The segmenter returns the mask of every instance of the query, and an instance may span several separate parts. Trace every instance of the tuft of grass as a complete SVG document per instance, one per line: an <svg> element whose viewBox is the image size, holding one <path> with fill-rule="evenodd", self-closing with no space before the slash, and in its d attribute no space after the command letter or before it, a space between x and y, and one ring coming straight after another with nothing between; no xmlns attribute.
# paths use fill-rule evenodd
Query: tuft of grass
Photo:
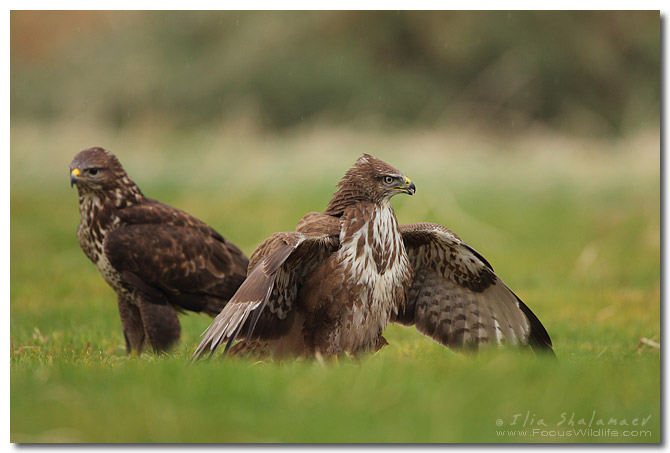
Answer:
<svg viewBox="0 0 670 453"><path fill-rule="evenodd" d="M117 137L108 130L67 125L55 129L12 123L11 179L11 372L11 442L660 442L660 352L652 343L660 343L660 217L659 136L654 132L611 142L575 142L565 137L537 135L496 147L463 131L396 131L392 133L315 129L284 136L257 136L204 130L193 136L129 130ZM67 166L74 153L93 144L111 147L146 194L183 209L210 223L248 254L272 232L291 230L305 212L324 209L337 181L362 152L371 152L405 172L418 186L417 196L393 199L399 222L432 221L447 225L487 257L501 277L541 319L553 339L558 361L519 352L490 350L473 357L448 350L410 328L390 326L385 335L391 344L375 355L356 361L265 360L220 359L189 365L188 360L210 318L199 315L182 316L182 341L172 354L126 357L114 295L79 249L75 236L78 219L76 196L67 183ZM49 151L37 146L40 135L52 138Z"/></svg>

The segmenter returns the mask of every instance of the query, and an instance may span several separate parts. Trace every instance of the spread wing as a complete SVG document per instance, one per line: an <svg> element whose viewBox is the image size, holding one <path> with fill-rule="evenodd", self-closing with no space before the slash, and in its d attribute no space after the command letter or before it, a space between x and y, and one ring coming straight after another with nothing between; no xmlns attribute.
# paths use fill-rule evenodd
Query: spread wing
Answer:
<svg viewBox="0 0 670 453"><path fill-rule="evenodd" d="M276 233L259 246L252 255L250 262L250 271L245 281L205 333L203 339L192 356L194 360L207 350L212 355L224 341L228 340L226 352L239 335L246 335L246 339L274 339L286 333L296 312L296 299L299 287L305 277L329 256L339 245L339 236L326 234L310 235L299 232Z"/></svg>
<svg viewBox="0 0 670 453"><path fill-rule="evenodd" d="M490 265L480 254L445 227L430 223L416 223L400 227L408 256L415 273L406 306L400 309L396 322L407 325L415 325L420 332L447 346L477 349L481 346L489 344L529 345L535 349L544 349L552 352L549 335L538 319L530 310L497 276Z"/></svg>
<svg viewBox="0 0 670 453"><path fill-rule="evenodd" d="M121 275L127 283L143 293L151 302L161 304L170 303L177 308L217 315L245 278L248 260L240 250L207 225L184 212L155 201L150 201L121 210L122 226L107 235L104 252L109 262Z"/></svg>

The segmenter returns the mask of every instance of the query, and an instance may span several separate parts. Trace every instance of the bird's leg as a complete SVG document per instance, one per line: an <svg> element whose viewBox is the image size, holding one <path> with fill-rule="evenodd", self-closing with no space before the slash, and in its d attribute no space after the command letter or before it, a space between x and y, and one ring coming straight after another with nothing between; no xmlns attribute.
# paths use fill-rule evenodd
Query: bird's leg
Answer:
<svg viewBox="0 0 670 453"><path fill-rule="evenodd" d="M133 355L139 355L142 351L145 339L145 334L140 312L139 308L131 302L118 295L118 306L122 324L127 353Z"/></svg>
<svg viewBox="0 0 670 453"><path fill-rule="evenodd" d="M314 352L314 356L316 360L321 366L323 369L326 366L325 361L322 355L319 350L317 350Z"/></svg>
<svg viewBox="0 0 670 453"><path fill-rule="evenodd" d="M171 305L154 303L143 296L138 296L139 309L144 327L144 331L148 342L155 352L160 352L169 350L179 339L181 330L176 311Z"/></svg>
<svg viewBox="0 0 670 453"><path fill-rule="evenodd" d="M337 354L323 353L317 348L314 352L314 356L317 362L325 369L327 365L339 365L339 357Z"/></svg>

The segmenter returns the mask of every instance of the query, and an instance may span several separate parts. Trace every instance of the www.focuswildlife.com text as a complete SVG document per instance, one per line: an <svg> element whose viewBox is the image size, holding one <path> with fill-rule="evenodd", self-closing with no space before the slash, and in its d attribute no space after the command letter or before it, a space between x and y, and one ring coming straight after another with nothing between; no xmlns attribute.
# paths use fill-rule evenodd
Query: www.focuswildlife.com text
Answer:
<svg viewBox="0 0 670 453"><path fill-rule="evenodd" d="M559 437L602 437L633 438L644 438L653 436L651 430L619 430L607 428L599 429L545 429L535 428L528 430L497 430L496 435L500 437L529 437L527 436L552 438Z"/></svg>

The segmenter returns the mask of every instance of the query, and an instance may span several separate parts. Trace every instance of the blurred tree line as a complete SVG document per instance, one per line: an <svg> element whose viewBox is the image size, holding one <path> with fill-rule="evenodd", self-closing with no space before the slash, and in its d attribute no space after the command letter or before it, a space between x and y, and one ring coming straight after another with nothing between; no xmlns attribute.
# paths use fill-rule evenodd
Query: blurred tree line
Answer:
<svg viewBox="0 0 670 453"><path fill-rule="evenodd" d="M359 12L11 12L11 119L27 118L40 120L93 118L117 127L156 122L186 128L247 120L271 131L317 121L362 125L440 127L476 124L503 131L519 131L534 125L544 125L566 133L602 135L624 133L638 127L658 127L660 112L660 16L658 11L584 12Z"/></svg>

